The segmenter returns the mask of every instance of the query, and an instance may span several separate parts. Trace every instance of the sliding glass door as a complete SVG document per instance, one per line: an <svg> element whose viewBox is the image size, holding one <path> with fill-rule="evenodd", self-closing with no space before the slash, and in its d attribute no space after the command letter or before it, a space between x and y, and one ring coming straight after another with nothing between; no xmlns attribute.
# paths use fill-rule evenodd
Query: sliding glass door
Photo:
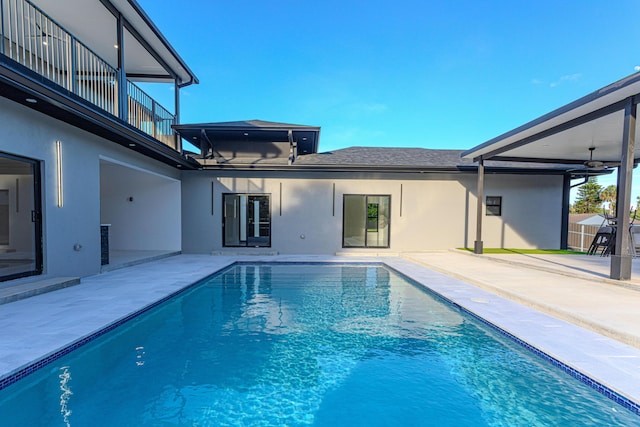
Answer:
<svg viewBox="0 0 640 427"><path fill-rule="evenodd" d="M224 209L223 226L223 246L238 247L271 247L270 232L270 214L269 195L233 194L223 194L223 205Z"/></svg>
<svg viewBox="0 0 640 427"><path fill-rule="evenodd" d="M37 161L19 157L4 153L0 153L0 281L8 280L42 273L42 240L40 182L40 167Z"/></svg>
<svg viewBox="0 0 640 427"><path fill-rule="evenodd" d="M390 195L344 195L343 204L343 247L364 247L389 248Z"/></svg>

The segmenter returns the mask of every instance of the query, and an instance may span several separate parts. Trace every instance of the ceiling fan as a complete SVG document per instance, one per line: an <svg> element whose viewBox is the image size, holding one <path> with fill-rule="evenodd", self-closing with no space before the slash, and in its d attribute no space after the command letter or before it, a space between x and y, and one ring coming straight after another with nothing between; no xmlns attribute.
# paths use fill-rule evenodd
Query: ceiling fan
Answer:
<svg viewBox="0 0 640 427"><path fill-rule="evenodd" d="M48 40L53 40L59 42L65 42L64 38L60 37L57 35L49 33L43 29L39 23L35 22L32 24L35 28L30 36L32 38L40 38L45 46Z"/></svg>
<svg viewBox="0 0 640 427"><path fill-rule="evenodd" d="M617 166L620 164L616 162L608 162L593 160L593 153L596 147L591 146L589 149L590 153L589 160L584 162L584 166L592 170L603 170L609 167L613 166Z"/></svg>

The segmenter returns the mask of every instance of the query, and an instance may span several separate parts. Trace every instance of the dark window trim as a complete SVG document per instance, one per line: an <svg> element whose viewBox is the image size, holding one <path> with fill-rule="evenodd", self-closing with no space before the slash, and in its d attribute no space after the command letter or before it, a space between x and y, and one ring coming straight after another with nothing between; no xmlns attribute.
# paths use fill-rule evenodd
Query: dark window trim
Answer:
<svg viewBox="0 0 640 427"><path fill-rule="evenodd" d="M486 216L502 216L502 196L486 196L485 206L486 213L485 211Z"/></svg>
<svg viewBox="0 0 640 427"><path fill-rule="evenodd" d="M369 194L349 193L351 194L344 193L342 203L343 207L342 212L342 227L341 234L342 248L345 249L357 248L358 249L377 249L390 248L391 238L391 220L392 198L391 194ZM365 246L345 246L344 232L345 218L345 196L358 196L365 197L365 203L368 207L367 197L388 197L389 201L388 223L388 227L387 246L367 246L367 230L368 214L365 220Z"/></svg>
<svg viewBox="0 0 640 427"><path fill-rule="evenodd" d="M272 217L273 219L272 210L272 193L241 193L227 192L222 194L222 239L222 247L259 248L270 248L272 245ZM230 245L226 244L225 239L225 211L226 213L225 197L226 195L239 196L257 196L268 197L269 205L269 235L268 244L263 246L255 246L246 244L242 245Z"/></svg>

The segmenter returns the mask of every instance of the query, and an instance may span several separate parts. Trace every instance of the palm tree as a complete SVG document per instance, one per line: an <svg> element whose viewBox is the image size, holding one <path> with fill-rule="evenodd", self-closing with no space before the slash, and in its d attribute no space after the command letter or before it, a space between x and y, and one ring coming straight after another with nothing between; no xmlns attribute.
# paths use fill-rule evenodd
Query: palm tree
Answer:
<svg viewBox="0 0 640 427"><path fill-rule="evenodd" d="M609 215L614 215L615 210L615 206L617 195L617 187L614 185L610 185L603 189L600 195L601 200L608 203L608 211Z"/></svg>

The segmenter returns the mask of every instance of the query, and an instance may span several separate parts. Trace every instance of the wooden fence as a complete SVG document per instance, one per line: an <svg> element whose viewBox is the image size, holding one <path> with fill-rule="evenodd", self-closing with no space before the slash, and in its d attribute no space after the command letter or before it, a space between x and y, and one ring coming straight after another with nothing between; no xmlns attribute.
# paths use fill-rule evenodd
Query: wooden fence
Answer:
<svg viewBox="0 0 640 427"><path fill-rule="evenodd" d="M588 225L573 223L569 223L568 232L568 247L574 250L583 252L587 251L592 241L600 226L594 225Z"/></svg>

